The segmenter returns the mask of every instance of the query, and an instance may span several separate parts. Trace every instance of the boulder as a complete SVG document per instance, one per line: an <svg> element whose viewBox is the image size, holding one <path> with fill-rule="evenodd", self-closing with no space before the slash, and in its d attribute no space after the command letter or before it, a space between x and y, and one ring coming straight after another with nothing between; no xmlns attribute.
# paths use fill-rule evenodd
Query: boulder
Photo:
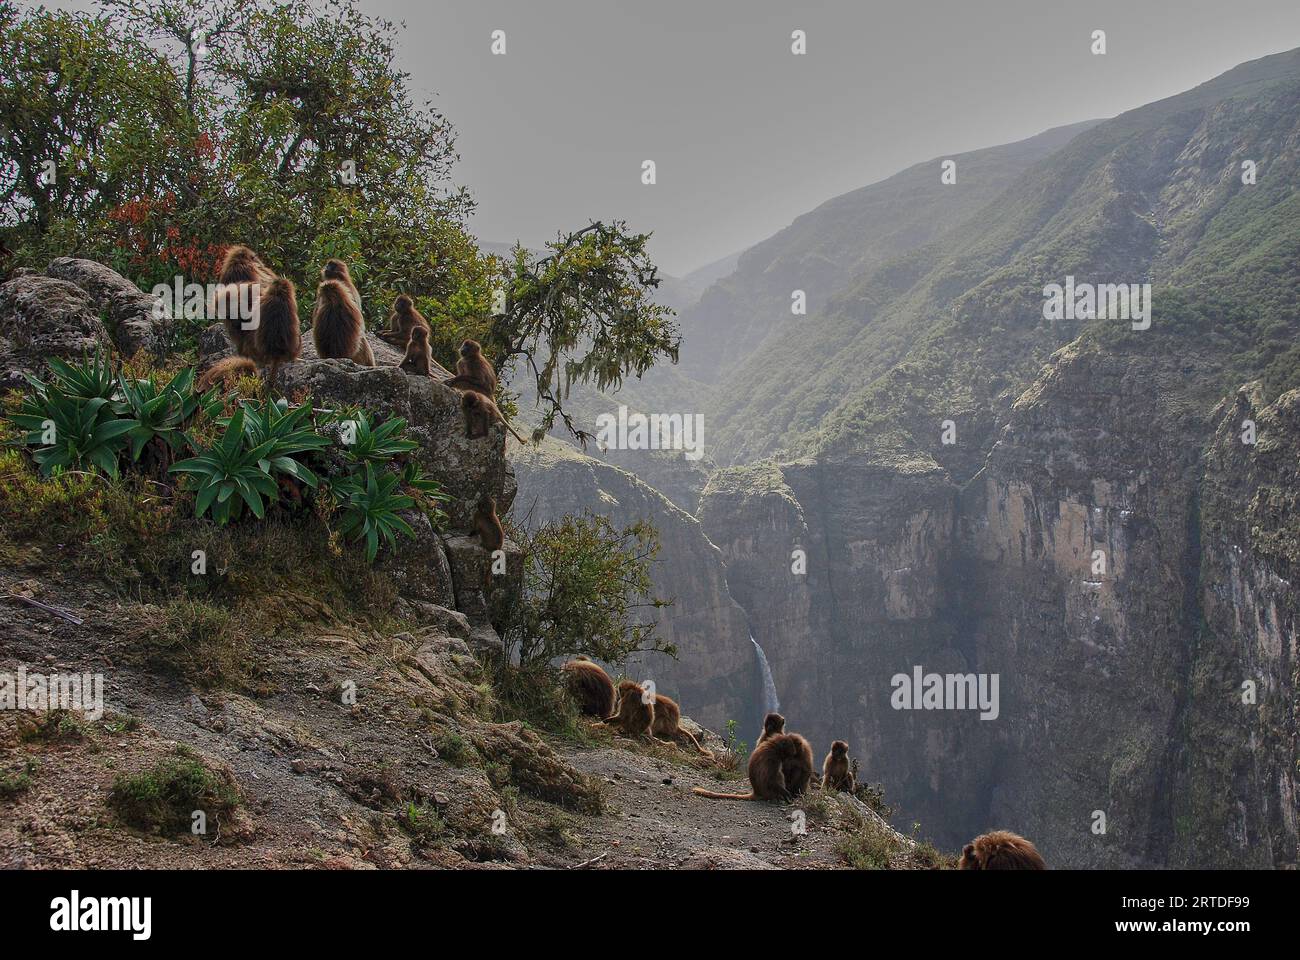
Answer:
<svg viewBox="0 0 1300 960"><path fill-rule="evenodd" d="M48 358L57 357L71 361L109 346L110 342L105 324L100 320L98 307L90 295L73 283L37 274L26 274L0 285L0 387L8 389L26 386L23 372L43 374Z"/></svg>
<svg viewBox="0 0 1300 960"><path fill-rule="evenodd" d="M510 610L518 600L523 571L523 556L518 546L507 539L504 545L506 568L504 574L490 574L491 556L481 547L477 538L470 536L452 536L444 539L453 575L456 608L466 615L473 626L488 623L498 632L505 628Z"/></svg>
<svg viewBox="0 0 1300 960"><path fill-rule="evenodd" d="M47 275L73 283L86 292L97 306L111 334L114 345L123 356L130 357L143 350L162 357L167 351L169 323L156 319L159 303L158 298L142 291L132 282L106 266L93 260L66 257L53 260L47 268Z"/></svg>
<svg viewBox="0 0 1300 960"><path fill-rule="evenodd" d="M499 513L507 511L515 496L514 475L504 457L505 430L496 424L484 438L467 439L458 393L430 378L408 375L395 366L361 367L349 360L304 360L282 367L279 386L287 395L300 398L310 395L317 406L360 406L381 418L400 417L406 419L408 436L420 445L413 455L428 475L437 480L450 499L442 506L448 516L447 530L466 531L471 528L475 502L485 493L496 498Z"/></svg>

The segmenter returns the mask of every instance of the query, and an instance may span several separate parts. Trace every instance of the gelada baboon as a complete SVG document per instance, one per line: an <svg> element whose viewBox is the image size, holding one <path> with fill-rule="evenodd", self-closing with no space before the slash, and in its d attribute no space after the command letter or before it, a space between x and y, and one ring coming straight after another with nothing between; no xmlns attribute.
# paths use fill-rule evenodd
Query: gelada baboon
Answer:
<svg viewBox="0 0 1300 960"><path fill-rule="evenodd" d="M408 341L406 341L404 357L399 365L403 371L428 377L432 377L432 360L428 337L429 333L427 328L417 326L412 329Z"/></svg>
<svg viewBox="0 0 1300 960"><path fill-rule="evenodd" d="M804 737L791 733L780 733L772 735L756 746L750 757L748 768L751 792L743 794L720 793L694 788L694 794L713 799L758 800L785 804L805 792L813 776L814 762L811 746Z"/></svg>
<svg viewBox="0 0 1300 960"><path fill-rule="evenodd" d="M498 382L493 366L484 356L479 343L471 339L463 342L456 368L456 376L447 382L447 386L467 390L473 390L491 399L495 397Z"/></svg>
<svg viewBox="0 0 1300 960"><path fill-rule="evenodd" d="M254 349L258 359L269 366L267 383L274 386L280 365L298 359L301 352L301 334L294 285L287 279L277 278L268 285L262 297L259 323L255 332Z"/></svg>
<svg viewBox="0 0 1300 960"><path fill-rule="evenodd" d="M832 743L830 752L825 756L822 773L822 786L824 790L831 790L853 792L853 777L850 767L847 742L842 740L836 740Z"/></svg>
<svg viewBox="0 0 1300 960"><path fill-rule="evenodd" d="M320 359L349 359L362 366L375 366L373 352L365 336L364 325L360 312L347 287L339 280L325 280L318 287L312 322L312 337Z"/></svg>
<svg viewBox="0 0 1300 960"><path fill-rule="evenodd" d="M496 552L503 549L505 540L504 530L496 511L496 504L493 497L486 495L479 498L476 504L472 524L471 536L478 536L481 545L489 556L483 572L483 586L486 590L491 585Z"/></svg>
<svg viewBox="0 0 1300 960"><path fill-rule="evenodd" d="M1045 862L1032 843L1019 835L1008 831L994 831L979 836L965 846L958 863L958 868L966 870L1047 870Z"/></svg>
<svg viewBox="0 0 1300 960"><path fill-rule="evenodd" d="M784 732L785 722L785 718L778 713L773 712L766 715L764 721L763 730L758 739L756 745L760 744L770 737Z"/></svg>
<svg viewBox="0 0 1300 960"><path fill-rule="evenodd" d="M411 297L404 294L398 296L393 305L389 320L388 329L379 334L382 338L400 347L405 347L415 329L422 328L425 334L426 343L430 327L428 323L415 307Z"/></svg>
<svg viewBox="0 0 1300 960"><path fill-rule="evenodd" d="M702 754L711 758L714 756L712 752L702 747L696 737L680 725L681 710L678 704L670 698L661 694L655 694L652 734L657 738L670 741L678 741L685 737Z"/></svg>
<svg viewBox="0 0 1300 960"><path fill-rule="evenodd" d="M276 276L252 249L243 245L233 245L227 249L218 271L217 287L210 307L212 316L220 316L228 338L238 354L255 360L256 307ZM255 311L252 317L243 316L241 312L246 298L241 295L241 286L254 285L252 296Z"/></svg>
<svg viewBox="0 0 1300 960"><path fill-rule="evenodd" d="M616 700L615 688L608 674L597 664L585 657L580 656L564 664L562 668L568 688L578 703L582 713L604 719L613 714Z"/></svg>
<svg viewBox="0 0 1300 960"><path fill-rule="evenodd" d="M337 281L343 285L356 307L359 316L363 315L362 304L359 292L351 277L349 268L345 262L336 258L330 258L322 268L321 275L323 281ZM364 320L362 324L364 330Z"/></svg>
<svg viewBox="0 0 1300 960"><path fill-rule="evenodd" d="M607 724L617 727L624 735L633 738L650 739L654 721L654 701L646 702L645 691L640 685L630 680L623 680L617 685L618 703L615 712L604 720Z"/></svg>
<svg viewBox="0 0 1300 960"><path fill-rule="evenodd" d="M479 498L476 504L473 522L473 534L479 536L482 547L490 553L502 549L504 544L504 531L497 514L495 501L493 497L486 495Z"/></svg>
<svg viewBox="0 0 1300 960"><path fill-rule="evenodd" d="M487 436L489 423L500 422L521 444L528 443L506 420L499 408L491 398L481 393L467 390L462 393L462 407L466 421L466 437L472 439Z"/></svg>

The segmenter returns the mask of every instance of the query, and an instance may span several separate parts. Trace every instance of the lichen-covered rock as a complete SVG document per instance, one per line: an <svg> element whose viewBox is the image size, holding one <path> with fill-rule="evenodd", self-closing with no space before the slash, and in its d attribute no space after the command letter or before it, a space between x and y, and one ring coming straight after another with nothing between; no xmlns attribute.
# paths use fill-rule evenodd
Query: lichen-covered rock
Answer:
<svg viewBox="0 0 1300 960"><path fill-rule="evenodd" d="M458 392L428 378L406 374L395 366L361 367L348 360L312 360L288 364L282 368L279 385L289 396L310 396L317 406L360 406L382 419L398 417L406 419L408 436L420 445L412 455L430 476L439 481L450 500L443 506L449 517L448 530L465 531L471 528L475 502L484 494L496 498L499 513L507 512L516 492L513 474L503 455L504 430L496 425L484 438L468 439Z"/></svg>
<svg viewBox="0 0 1300 960"><path fill-rule="evenodd" d="M0 388L25 387L23 372L42 374L49 358L54 357L72 361L109 346L110 341L97 304L84 290L70 282L32 273L11 280L0 286Z"/></svg>
<svg viewBox="0 0 1300 960"><path fill-rule="evenodd" d="M455 595L451 566L441 537L433 528L428 517L419 511L412 510L403 512L403 517L416 533L415 539L401 538L398 551L382 551L377 568L391 577L399 595L408 600L422 601L444 607L455 607Z"/></svg>
<svg viewBox="0 0 1300 960"><path fill-rule="evenodd" d="M112 336L114 344L123 355L129 357L142 350L160 356L166 351L166 332L170 322L161 315L156 297L139 289L134 283L97 261L78 258L57 258L50 263L46 271L49 276L71 282L86 291L97 305Z"/></svg>
<svg viewBox="0 0 1300 960"><path fill-rule="evenodd" d="M504 545L505 569L499 573L492 573L493 559L475 537L456 536L445 538L444 543L451 564L455 593L455 606L468 617L471 624L489 623L495 631L503 631L508 620L510 610L517 601L522 580L523 556L517 545L507 539Z"/></svg>

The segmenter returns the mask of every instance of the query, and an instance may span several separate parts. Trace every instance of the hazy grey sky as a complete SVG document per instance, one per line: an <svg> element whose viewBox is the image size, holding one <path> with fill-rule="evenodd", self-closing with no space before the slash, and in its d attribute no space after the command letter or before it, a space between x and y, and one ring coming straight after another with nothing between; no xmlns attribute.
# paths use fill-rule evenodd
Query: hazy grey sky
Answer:
<svg viewBox="0 0 1300 960"><path fill-rule="evenodd" d="M917 161L1028 137L1049 127L1114 114L1185 90L1247 60L1300 46L1300 3L1295 0L936 0L785 2L774 0L361 0L363 9L406 24L398 53L418 95L432 95L459 131L458 181L469 187L480 205L472 225L479 239L536 244L590 219L619 217L655 234L653 252L665 271L678 275L753 244L831 196L881 179ZM1106 30L1108 54L1090 55L1092 30ZM656 160L658 184L640 184L641 162ZM806 30L808 53L790 54L793 29ZM506 31L507 55L491 55L491 32Z"/></svg>
<svg viewBox="0 0 1300 960"><path fill-rule="evenodd" d="M1049 0L926 2L780 2L749 0L364 0L363 7L407 25L400 54L418 89L431 90L460 133L460 177L480 204L473 225L480 239L535 244L590 218L624 217L636 228L655 231L654 253L665 271L679 275L766 237L824 200L931 157L1021 139L1052 126L1112 115L1189 88L1247 60L1300 46L1300 1L1288 0L1134 0L1066 3ZM1106 30L1108 54L1094 57L1089 50L1093 29ZM796 28L807 31L807 55L792 56L790 34ZM492 56L489 37L496 28L506 31L507 55ZM640 184L642 160L656 160L658 183Z"/></svg>

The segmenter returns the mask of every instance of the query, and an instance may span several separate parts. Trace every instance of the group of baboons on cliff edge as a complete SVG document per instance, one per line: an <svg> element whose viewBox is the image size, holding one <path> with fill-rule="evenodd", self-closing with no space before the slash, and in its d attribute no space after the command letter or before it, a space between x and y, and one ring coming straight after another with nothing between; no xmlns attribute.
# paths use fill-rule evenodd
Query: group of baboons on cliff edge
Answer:
<svg viewBox="0 0 1300 960"><path fill-rule="evenodd" d="M275 274L250 247L241 245L229 247L220 266L212 311L221 318L236 356L222 360L205 371L198 384L203 388L257 372L258 364L268 368L267 383L274 384L280 366L301 357L302 337L294 283ZM505 419L495 401L497 374L476 340L463 341L455 376L433 360L429 344L430 326L407 294L397 296L390 313L388 329L379 331L378 336L405 352L398 366L406 372L432 377L435 368L447 376L444 383L460 392L469 438L486 436L490 422L502 423L521 443L526 442ZM330 258L322 268L312 320L311 334L320 359L348 359L361 366L376 366L375 356L366 337L361 299L345 261ZM255 317L240 317L241 288L256 285Z"/></svg>
<svg viewBox="0 0 1300 960"><path fill-rule="evenodd" d="M696 787L692 793L709 799L753 800L789 804L819 778L821 790L854 793L854 770L845 740L835 740L823 762L820 777L815 773L813 750L808 740L799 734L785 731L785 718L778 713L768 713L762 731L748 761L747 773L751 786L749 793L719 793ZM630 738L673 740L687 739L703 754L712 756L691 733L680 726L681 709L676 702L629 679L616 685L600 666L584 656L565 663L562 669L569 687L583 713L613 726ZM958 862L959 869L1008 869L1021 870L1046 869L1045 863L1031 841L1007 831L995 831L979 836L964 847Z"/></svg>
<svg viewBox="0 0 1300 960"><path fill-rule="evenodd" d="M266 383L273 386L281 365L300 359L302 338L294 283L271 270L253 249L239 244L228 248L220 267L210 315L220 316L235 354L210 366L197 380L200 390L258 373L259 364L267 368ZM526 442L506 420L495 401L498 382L496 372L476 340L465 340L460 348L455 376L433 360L429 343L430 325L404 293L394 301L387 329L377 332L380 338L405 351L399 366L405 372L431 377L435 367L445 375L444 384L460 392L468 439L487 437L490 423L499 422L522 443ZM361 298L345 261L330 258L322 269L310 331L320 359L347 359L361 366L376 367L376 358L366 337ZM502 548L505 539L492 496L483 496L476 505L474 528L489 553ZM240 304L255 303L253 317L240 316ZM257 297L242 296L251 285Z"/></svg>

